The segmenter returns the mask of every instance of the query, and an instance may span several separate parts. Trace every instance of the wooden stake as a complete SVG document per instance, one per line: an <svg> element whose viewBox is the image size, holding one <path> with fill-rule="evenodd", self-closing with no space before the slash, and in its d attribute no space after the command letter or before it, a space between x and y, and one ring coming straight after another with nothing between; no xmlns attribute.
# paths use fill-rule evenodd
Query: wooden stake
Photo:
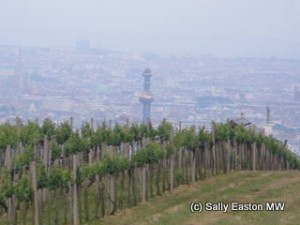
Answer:
<svg viewBox="0 0 300 225"><path fill-rule="evenodd" d="M45 135L44 138L44 142L43 146L44 144L43 148L44 146L43 157L43 162L45 166L46 172L48 168L48 151L49 147L47 135Z"/></svg>
<svg viewBox="0 0 300 225"><path fill-rule="evenodd" d="M144 203L146 202L146 166L144 165L141 169L141 202Z"/></svg>
<svg viewBox="0 0 300 225"><path fill-rule="evenodd" d="M211 127L212 131L211 130L212 134L212 157L213 161L212 159L213 163L213 175L216 175L217 165L216 159L215 144L216 144L215 141L215 124L213 120L212 123L212 129Z"/></svg>
<svg viewBox="0 0 300 225"><path fill-rule="evenodd" d="M95 119L91 118L90 123L91 130L94 131L94 120Z"/></svg>
<svg viewBox="0 0 300 225"><path fill-rule="evenodd" d="M75 155L73 155L73 225L78 225L78 207L77 190L77 182L76 184L77 176L77 156Z"/></svg>
<svg viewBox="0 0 300 225"><path fill-rule="evenodd" d="M5 155L5 160L4 164L9 171L11 168L11 149L10 145L7 145Z"/></svg>
<svg viewBox="0 0 300 225"><path fill-rule="evenodd" d="M255 141L252 145L252 170L255 171L256 169L256 145Z"/></svg>
<svg viewBox="0 0 300 225"><path fill-rule="evenodd" d="M37 188L36 171L36 164L35 162L31 162L30 167L31 172L32 176L32 186L33 192L34 214L34 225L39 225L39 214L38 197Z"/></svg>
<svg viewBox="0 0 300 225"><path fill-rule="evenodd" d="M170 191L173 191L174 187L174 154L172 154L170 158L170 182L169 180L170 184Z"/></svg>

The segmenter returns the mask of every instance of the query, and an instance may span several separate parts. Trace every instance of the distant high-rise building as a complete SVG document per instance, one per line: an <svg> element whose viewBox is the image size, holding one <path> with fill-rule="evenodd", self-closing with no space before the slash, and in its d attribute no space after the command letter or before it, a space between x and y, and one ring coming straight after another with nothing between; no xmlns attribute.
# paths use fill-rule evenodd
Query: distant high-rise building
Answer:
<svg viewBox="0 0 300 225"><path fill-rule="evenodd" d="M216 96L217 94L216 87L214 83L213 86L211 88L211 94L212 96Z"/></svg>
<svg viewBox="0 0 300 225"><path fill-rule="evenodd" d="M267 106L266 111L266 122L264 126L264 134L267 136L271 136L273 132L273 126L271 122L271 111L269 107L270 106Z"/></svg>
<svg viewBox="0 0 300 225"><path fill-rule="evenodd" d="M90 42L87 40L78 40L76 43L76 50L81 53L84 53L89 51L90 47Z"/></svg>
<svg viewBox="0 0 300 225"><path fill-rule="evenodd" d="M212 96L216 96L217 95L216 90L215 82L213 82L213 84L211 88L211 94Z"/></svg>
<svg viewBox="0 0 300 225"><path fill-rule="evenodd" d="M151 92L150 91L150 79L152 75L152 73L150 69L148 68L146 69L145 69L142 76L144 77L144 89L142 94L140 98L139 99L140 101L143 105L143 123L146 123L151 120L150 119L151 104L154 100L154 98Z"/></svg>

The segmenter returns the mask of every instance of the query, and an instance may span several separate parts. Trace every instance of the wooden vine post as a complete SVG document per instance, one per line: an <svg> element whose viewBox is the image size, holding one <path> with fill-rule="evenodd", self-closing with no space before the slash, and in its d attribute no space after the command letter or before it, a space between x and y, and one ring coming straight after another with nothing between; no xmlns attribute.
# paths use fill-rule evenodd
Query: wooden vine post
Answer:
<svg viewBox="0 0 300 225"><path fill-rule="evenodd" d="M169 178L170 180L169 179L170 187L170 191L173 191L174 187L174 155L173 153L170 157L170 174Z"/></svg>
<svg viewBox="0 0 300 225"><path fill-rule="evenodd" d="M73 158L73 190L73 225L77 225L79 224L78 219L78 210L77 187L77 157L74 153Z"/></svg>
<svg viewBox="0 0 300 225"><path fill-rule="evenodd" d="M38 196L37 187L36 170L36 164L35 162L31 162L30 167L32 177L31 182L32 180L33 199L34 211L34 225L40 225L39 220L39 213Z"/></svg>
<svg viewBox="0 0 300 225"><path fill-rule="evenodd" d="M11 168L12 163L11 160L11 146L9 145L7 145L5 153L5 159L4 164L9 171Z"/></svg>
<svg viewBox="0 0 300 225"><path fill-rule="evenodd" d="M191 165L191 181L193 184L196 180L196 149L193 150L188 153L190 153Z"/></svg>
<svg viewBox="0 0 300 225"><path fill-rule="evenodd" d="M231 170L231 156L232 152L231 154L232 149L231 146L231 142L229 138L227 139L226 152L226 171L228 174Z"/></svg>
<svg viewBox="0 0 300 225"><path fill-rule="evenodd" d="M211 130L212 134L212 153L213 169L212 167L213 171L213 175L216 175L216 169L217 171L216 163L217 165L216 161L216 157L215 144L216 146L215 137L215 124L213 120L212 123L212 128L211 126L212 132Z"/></svg>
<svg viewBox="0 0 300 225"><path fill-rule="evenodd" d="M256 148L256 144L255 141L252 145L252 170L255 171L256 169L256 150L257 152Z"/></svg>
<svg viewBox="0 0 300 225"><path fill-rule="evenodd" d="M110 190L109 189L110 195L109 199L110 205L110 214L113 215L115 213L116 209L116 178L114 173L110 173L112 174L109 174ZM114 152L114 148L111 146L109 146L108 149L109 156L111 160L113 160L115 159Z"/></svg>
<svg viewBox="0 0 300 225"><path fill-rule="evenodd" d="M141 168L141 202L144 203L146 202L146 167L144 164Z"/></svg>

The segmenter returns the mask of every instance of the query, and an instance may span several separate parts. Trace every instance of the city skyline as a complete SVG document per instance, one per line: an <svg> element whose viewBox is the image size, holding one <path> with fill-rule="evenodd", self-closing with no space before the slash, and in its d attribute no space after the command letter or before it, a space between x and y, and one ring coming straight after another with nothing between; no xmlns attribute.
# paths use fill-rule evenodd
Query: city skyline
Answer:
<svg viewBox="0 0 300 225"><path fill-rule="evenodd" d="M154 75L151 80L151 90L155 96L155 100L151 105L151 121L155 125L166 119L177 126L180 121L184 125L192 125L210 127L211 121L222 122L239 117L243 113L248 120L259 127L264 127L266 123L266 105L272 110L272 125L274 135L283 140L287 139L289 143L299 147L300 135L299 120L300 72L299 61L273 58L239 58L194 56L170 57L144 53L112 51L96 49L90 49L88 43L82 42L75 48L50 48L7 46L0 46L0 56L2 60L0 66L0 123L20 116L24 121L37 119L41 121L46 118L59 122L73 117L75 127L80 127L81 123L94 118L96 124L106 120L123 123L129 120L133 122L142 122L142 104L138 101L141 95L143 79L140 72L150 67Z"/></svg>

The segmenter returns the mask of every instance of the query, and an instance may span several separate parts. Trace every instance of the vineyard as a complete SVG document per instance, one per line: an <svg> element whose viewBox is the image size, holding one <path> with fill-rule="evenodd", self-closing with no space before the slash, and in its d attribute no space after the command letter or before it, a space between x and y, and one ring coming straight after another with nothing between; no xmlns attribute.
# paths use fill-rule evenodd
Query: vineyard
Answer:
<svg viewBox="0 0 300 225"><path fill-rule="evenodd" d="M74 130L68 121L57 124L48 119L44 120L42 124L30 121L24 125L18 118L15 124L9 123L0 125L0 225L33 224L38 225L87 224L91 221L99 220L101 225L101 218L114 214L117 210L135 206L167 191L171 191L182 184L188 184L212 176L238 170L277 170L300 169L300 162L284 145L271 137L267 137L250 129L230 124L220 124L212 123L212 128L210 132L203 127L176 128L164 120L156 129L150 124L129 123L125 124L113 124L109 122L104 122L95 128L92 123L83 123L80 129Z"/></svg>

